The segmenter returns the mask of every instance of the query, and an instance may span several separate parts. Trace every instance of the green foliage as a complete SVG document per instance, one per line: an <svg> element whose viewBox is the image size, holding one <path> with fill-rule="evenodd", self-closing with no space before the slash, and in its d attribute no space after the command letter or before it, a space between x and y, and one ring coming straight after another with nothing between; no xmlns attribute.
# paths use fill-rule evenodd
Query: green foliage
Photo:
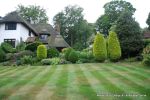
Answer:
<svg viewBox="0 0 150 100"><path fill-rule="evenodd" d="M150 12L146 21L146 22L148 26L149 31L150 29Z"/></svg>
<svg viewBox="0 0 150 100"><path fill-rule="evenodd" d="M66 51L70 48L64 48L60 51L63 53L68 52Z"/></svg>
<svg viewBox="0 0 150 100"><path fill-rule="evenodd" d="M21 58L21 64L33 64L34 62L33 57L31 56L25 56Z"/></svg>
<svg viewBox="0 0 150 100"><path fill-rule="evenodd" d="M92 60L94 58L93 55L92 51L91 50L89 51L80 51L79 55L79 59L82 60Z"/></svg>
<svg viewBox="0 0 150 100"><path fill-rule="evenodd" d="M79 59L77 63L89 63L94 62L94 57L92 51L81 51L79 54Z"/></svg>
<svg viewBox="0 0 150 100"><path fill-rule="evenodd" d="M144 45L145 47L150 44L150 39L144 39Z"/></svg>
<svg viewBox="0 0 150 100"><path fill-rule="evenodd" d="M23 42L19 42L21 43L17 44L16 48L17 52L25 50L26 44Z"/></svg>
<svg viewBox="0 0 150 100"><path fill-rule="evenodd" d="M66 60L69 61L69 58L70 52L74 49L70 48L65 48L64 50L63 48L64 55Z"/></svg>
<svg viewBox="0 0 150 100"><path fill-rule="evenodd" d="M150 65L150 45L146 46L143 50L143 58L144 58L142 62L143 62L144 65Z"/></svg>
<svg viewBox="0 0 150 100"><path fill-rule="evenodd" d="M0 48L0 62L4 61L5 59L5 53L1 47Z"/></svg>
<svg viewBox="0 0 150 100"><path fill-rule="evenodd" d="M60 58L54 57L56 58L46 59L41 60L42 65L56 65L60 64L61 61Z"/></svg>
<svg viewBox="0 0 150 100"><path fill-rule="evenodd" d="M109 34L108 43L108 55L110 60L113 61L117 61L121 56L121 49L119 41L116 33L111 31Z"/></svg>
<svg viewBox="0 0 150 100"><path fill-rule="evenodd" d="M132 57L139 55L140 52L141 54L143 47L143 36L141 32L140 26L139 25L132 16L132 14L128 12L126 12L122 14L117 21L115 25L116 25L115 30L116 34L117 33L120 43L122 52L122 56L125 58Z"/></svg>
<svg viewBox="0 0 150 100"><path fill-rule="evenodd" d="M110 20L108 16L108 15L105 14L101 16L97 19L96 24L100 32L106 35L108 35L108 30L110 29L111 25L109 20Z"/></svg>
<svg viewBox="0 0 150 100"><path fill-rule="evenodd" d="M93 54L96 60L101 62L105 61L105 60L107 57L107 51L106 46L106 42L102 34L98 33L97 34L95 37L93 47Z"/></svg>
<svg viewBox="0 0 150 100"><path fill-rule="evenodd" d="M14 58L19 59L25 56L34 56L34 53L28 50L23 50L25 51L21 51L19 52L14 54Z"/></svg>
<svg viewBox="0 0 150 100"><path fill-rule="evenodd" d="M47 49L45 45L39 45L37 49L37 58L39 59L43 59L47 58Z"/></svg>
<svg viewBox="0 0 150 100"><path fill-rule="evenodd" d="M145 55L143 61L141 62L145 65L149 66L150 64L150 53L149 55Z"/></svg>
<svg viewBox="0 0 150 100"><path fill-rule="evenodd" d="M60 26L60 30L61 28L60 32L63 37L65 37L66 42L72 47L78 50L80 50L86 47L87 45L86 46L86 42L88 38L89 36L90 38L91 33L93 33L94 26L93 24L89 24L84 18L83 12L83 8L76 6L68 6L61 12L60 12L54 16L53 20L55 24L59 24Z"/></svg>
<svg viewBox="0 0 150 100"><path fill-rule="evenodd" d="M76 63L77 60L78 62L78 53L76 51L72 50L69 55L68 58L68 60L72 62L72 63Z"/></svg>
<svg viewBox="0 0 150 100"><path fill-rule="evenodd" d="M1 44L1 47L4 51L6 53L13 53L17 51L8 43L4 42Z"/></svg>
<svg viewBox="0 0 150 100"><path fill-rule="evenodd" d="M71 62L64 59L60 59L60 64L70 64Z"/></svg>
<svg viewBox="0 0 150 100"><path fill-rule="evenodd" d="M57 57L51 59L51 65L58 65L60 62L60 58L55 58Z"/></svg>
<svg viewBox="0 0 150 100"><path fill-rule="evenodd" d="M51 59L49 58L47 59L42 59L41 62L42 65L51 65Z"/></svg>
<svg viewBox="0 0 150 100"><path fill-rule="evenodd" d="M59 51L55 48L51 48L47 50L47 55L49 58L58 57L59 55Z"/></svg>
<svg viewBox="0 0 150 100"><path fill-rule="evenodd" d="M46 14L46 10L43 8L42 8L39 6L34 5L30 5L26 7L22 5L18 5L17 10L22 17L27 21L30 21L31 24L46 23L48 22L48 16Z"/></svg>
<svg viewBox="0 0 150 100"><path fill-rule="evenodd" d="M115 0L111 1L107 3L104 5L105 13L111 17L112 17L111 20L114 21L123 13L121 12L128 12L132 14L134 14L134 13L136 10L132 5L131 3L126 1L120 0Z"/></svg>
<svg viewBox="0 0 150 100"><path fill-rule="evenodd" d="M35 52L36 51L38 46L41 45L42 45L42 43L37 41L36 42L28 44L25 48L25 50L29 50L33 52Z"/></svg>
<svg viewBox="0 0 150 100"><path fill-rule="evenodd" d="M105 11L104 15L101 16L97 19L96 24L100 32L106 35L108 35L109 30L114 23L115 23L122 13L127 12L132 13L130 14L134 14L135 10L136 10L132 5L131 3L126 1L120 0L115 0L111 1L105 4L104 7Z"/></svg>
<svg viewBox="0 0 150 100"><path fill-rule="evenodd" d="M6 56L6 60L13 60L15 58L15 54L11 53L7 53Z"/></svg>

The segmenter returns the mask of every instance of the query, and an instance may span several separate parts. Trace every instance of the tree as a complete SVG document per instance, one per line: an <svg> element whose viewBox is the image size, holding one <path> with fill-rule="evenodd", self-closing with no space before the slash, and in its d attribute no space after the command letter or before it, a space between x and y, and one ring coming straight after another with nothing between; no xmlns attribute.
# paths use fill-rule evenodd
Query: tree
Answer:
<svg viewBox="0 0 150 100"><path fill-rule="evenodd" d="M96 23L96 24L99 29L101 33L102 31L105 35L109 35L108 34L110 28L117 20L123 12L130 12L131 14L135 14L133 13L137 10L132 6L132 4L126 1L120 0L114 0L110 2L109 2L104 5L105 13L104 15L100 16L100 19L99 17Z"/></svg>
<svg viewBox="0 0 150 100"><path fill-rule="evenodd" d="M128 12L124 12L119 18L116 23L115 31L118 35L121 46L122 52L123 57L128 57L135 56L139 54L143 48L143 36L139 25L132 16L132 14Z"/></svg>
<svg viewBox="0 0 150 100"><path fill-rule="evenodd" d="M121 49L119 41L116 33L111 31L109 32L108 43L108 55L110 60L113 61L117 61L121 56Z"/></svg>
<svg viewBox="0 0 150 100"><path fill-rule="evenodd" d="M150 12L146 21L146 22L148 26L149 31L150 29Z"/></svg>
<svg viewBox="0 0 150 100"><path fill-rule="evenodd" d="M109 17L105 14L103 15L97 19L96 24L100 32L106 35L108 35L108 31L111 26L109 19Z"/></svg>
<svg viewBox="0 0 150 100"><path fill-rule="evenodd" d="M46 14L46 10L45 9L40 7L41 6L30 5L26 7L22 5L18 5L17 10L18 13L27 21L28 21L33 24L43 23L47 23L48 19L48 16Z"/></svg>
<svg viewBox="0 0 150 100"><path fill-rule="evenodd" d="M85 47L86 40L90 35L92 32L92 30L90 26L86 20L85 21L84 17L82 13L83 13L83 8L76 6L68 6L61 12L60 12L54 16L53 20L54 22L54 24L59 24L60 28L60 32L61 34L69 44L73 47L78 47L75 49L80 49L84 47Z"/></svg>
<svg viewBox="0 0 150 100"><path fill-rule="evenodd" d="M96 60L101 62L105 61L105 60L107 57L107 51L106 46L106 42L103 35L99 33L97 33L94 40L93 49L93 54Z"/></svg>

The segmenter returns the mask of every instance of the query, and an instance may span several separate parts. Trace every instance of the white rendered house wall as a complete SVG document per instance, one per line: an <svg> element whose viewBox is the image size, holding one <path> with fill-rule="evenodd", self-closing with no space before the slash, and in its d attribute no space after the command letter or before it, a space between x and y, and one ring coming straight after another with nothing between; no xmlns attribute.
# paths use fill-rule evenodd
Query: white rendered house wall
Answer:
<svg viewBox="0 0 150 100"><path fill-rule="evenodd" d="M4 43L4 39L16 39L16 41L15 45L17 45L20 41L21 40L26 41L26 40L29 36L29 29L28 29L23 25L21 23L17 23L16 28L16 30L5 30L5 24L0 24L0 45L3 41ZM33 35L34 34L30 35L33 36Z"/></svg>

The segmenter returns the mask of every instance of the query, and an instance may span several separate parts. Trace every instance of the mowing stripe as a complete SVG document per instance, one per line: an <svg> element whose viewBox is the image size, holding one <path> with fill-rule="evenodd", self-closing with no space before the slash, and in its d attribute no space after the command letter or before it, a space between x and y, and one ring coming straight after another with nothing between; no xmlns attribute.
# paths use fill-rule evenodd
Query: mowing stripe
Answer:
<svg viewBox="0 0 150 100"><path fill-rule="evenodd" d="M10 65L9 67L1 66L0 67L0 71L4 70L5 69L10 68Z"/></svg>
<svg viewBox="0 0 150 100"><path fill-rule="evenodd" d="M95 77L99 80L103 80L101 82L103 85L105 89L106 90L108 90L103 92L106 92L106 96L108 91L109 94L109 92L112 94L110 94L112 98L114 94L115 95L119 94L120 95L125 94L125 92L126 91L122 90L123 89L117 86L117 85L112 83L110 79L109 81L106 76L105 78L105 74L107 74L103 72L105 71L101 71L94 69L94 71L90 71L93 75ZM123 96L125 97L121 96L119 97L114 98L117 99L117 98L121 100L123 100L132 99L129 97ZM93 69L92 65L90 68ZM101 67L100 65L99 67Z"/></svg>
<svg viewBox="0 0 150 100"><path fill-rule="evenodd" d="M133 65L131 62L130 64L126 63L116 63L121 66L125 66L133 70L139 71L139 72L143 73L144 72L148 72L149 73L150 72L149 68L145 67L141 65L142 66Z"/></svg>
<svg viewBox="0 0 150 100"><path fill-rule="evenodd" d="M135 83L131 80L130 80L125 76L120 73L119 74L117 70L116 72L116 68L110 67L105 66L105 68L106 68L111 71L111 72L115 74L119 77L122 77L120 78L121 80L122 81L128 85L133 87L130 88L135 91L139 91L137 92L143 95L147 94L145 95L148 95L144 98L148 98L150 96L149 92L150 94L150 89L148 89L139 85ZM98 64L98 66L99 66L99 65Z"/></svg>
<svg viewBox="0 0 150 100"><path fill-rule="evenodd" d="M15 77L15 82L13 79L12 82L5 82L5 85L2 86L2 88L7 88L5 87L10 88L11 88L17 84L22 80L23 80L25 76L31 74L26 72L30 72L28 71L32 69L29 67L27 67L22 70L17 72L10 76L8 77Z"/></svg>
<svg viewBox="0 0 150 100"><path fill-rule="evenodd" d="M25 84L32 79L32 77L34 77L34 75L36 75L38 71L40 70L40 68L36 68L36 69L29 68L32 70L26 74L23 75L23 78L21 79L21 81L17 82L17 84L15 86L13 86L12 87L11 86L7 88L3 88L1 89L2 92L1 92L2 94L0 94L0 98L8 98L8 96L10 96L11 94L14 93L15 91L17 91L20 86L22 86L24 84ZM30 78L28 80L24 78ZM25 76L29 76L29 77L25 77ZM22 77L22 75L20 75ZM29 75L30 75L30 76Z"/></svg>
<svg viewBox="0 0 150 100"><path fill-rule="evenodd" d="M68 77L68 66L64 65L65 66L60 66L63 68L60 74L61 75L58 79L56 83L57 90L56 88L54 91L54 92L51 97L52 100L61 100L59 99L64 100L66 100L67 93L67 89Z"/></svg>
<svg viewBox="0 0 150 100"><path fill-rule="evenodd" d="M71 65L65 65L68 66L68 81L67 85L68 83L67 92L67 99L65 100L83 100L83 98L81 94L79 94L79 87L77 85L77 80L75 70L75 66Z"/></svg>
<svg viewBox="0 0 150 100"><path fill-rule="evenodd" d="M95 69L95 71L100 70L98 69L102 68L105 70L103 71L98 72L104 74L106 79L110 81L111 83L117 85L115 86L121 89L126 93L124 95L123 93L123 98L127 93L127 95L130 94L140 94L138 92L134 91L131 89L132 87L128 85L120 79L120 77L113 73L108 69L107 70L106 66L100 65L102 66L94 65L96 66L90 65L88 66L93 68L91 69ZM132 99L137 100L137 97L133 96L130 96ZM119 93L118 95L120 95ZM139 97L138 98L139 100Z"/></svg>
<svg viewBox="0 0 150 100"><path fill-rule="evenodd" d="M31 81L32 81L33 78L37 75L40 70L42 70L42 68L40 67L35 67L37 68L32 68L34 69L30 68L31 71L26 74L24 75L26 76L22 76L25 78L20 79L19 82L16 83L16 84L18 88L14 91L10 93L8 98L11 99L12 96L12 99L15 95L16 94L20 91L21 91L24 86L26 86L26 84L27 84Z"/></svg>
<svg viewBox="0 0 150 100"><path fill-rule="evenodd" d="M136 81L133 80L135 79L132 79L123 75L117 71L113 69L115 69L117 68L109 67L110 69L111 70L115 73L123 77L124 79L125 81L125 79L128 80L128 84L130 80L130 86L132 84L133 87L138 91L140 91L140 93L145 94L147 93L148 96L150 96L150 89L144 86L139 85ZM144 82L143 84L145 84ZM108 67L107 66L107 68L108 68ZM150 87L150 86L149 85L149 87Z"/></svg>
<svg viewBox="0 0 150 100"><path fill-rule="evenodd" d="M91 70L86 68L91 67L93 66L81 66L80 64L80 69L82 70L84 74L91 86L94 91L95 93L96 91L98 98L99 96L99 100L103 100L106 99L111 100L115 98L113 97L106 96L108 97L104 96L100 96L100 93L108 92L106 93L110 94L110 93L108 90L107 92L101 81L104 81L102 80L97 79L94 75L93 77L93 74L89 71Z"/></svg>
<svg viewBox="0 0 150 100"><path fill-rule="evenodd" d="M11 84L13 82L18 82L13 80L15 79L15 80L22 76L22 73L23 75L25 71L29 69L30 68L24 68L22 69L18 70L20 71L14 72L14 74L12 74L6 77L3 77L0 82L0 88L4 88L4 86L8 85L6 84Z"/></svg>
<svg viewBox="0 0 150 100"><path fill-rule="evenodd" d="M0 74L9 70L10 69L12 69L12 67L1 67L0 72Z"/></svg>
<svg viewBox="0 0 150 100"><path fill-rule="evenodd" d="M77 82L79 89L80 94L85 98L82 100L99 100L99 96L98 98L96 91L95 93L95 89L94 91L91 85L88 81L88 77L85 76L83 71L81 69L79 65L74 66L76 67L76 70L75 70L77 77L76 75L77 79Z"/></svg>
<svg viewBox="0 0 150 100"><path fill-rule="evenodd" d="M115 65L117 66L113 65L108 65L112 67L110 68L114 68L119 71L118 73L123 71L128 73L124 73L124 74L126 77L127 78L130 80L131 80L137 84L145 87L150 88L149 85L149 83L146 83L143 81L150 80L150 78L146 78L144 74L146 73L141 74L140 72L137 72L133 70L120 66ZM149 76L150 76L150 75L149 74Z"/></svg>
<svg viewBox="0 0 150 100"><path fill-rule="evenodd" d="M106 64L110 66L109 67L111 66L114 67L114 66L121 70L126 71L127 71L136 75L137 76L142 76L146 78L149 78L150 74L150 73L149 73L145 71L135 70L135 69L131 67L121 66L114 64Z"/></svg>
<svg viewBox="0 0 150 100"><path fill-rule="evenodd" d="M39 94L39 93L43 88L47 82L48 82L50 78L56 70L58 68L56 66L50 67L52 68L48 67L50 68L46 70L44 74L43 72L43 75L39 76L39 79L38 80L31 83L32 84L34 84L34 87L32 88L31 89L26 95L27 95L32 99L34 99L37 94Z"/></svg>
<svg viewBox="0 0 150 100"><path fill-rule="evenodd" d="M18 68L10 69L7 71L3 73L0 73L0 77L6 76L11 74L15 74L13 73L19 70L24 68L22 67L16 67Z"/></svg>
<svg viewBox="0 0 150 100"><path fill-rule="evenodd" d="M52 66L56 68L54 72L53 70L53 74L52 72L51 75L48 80L43 87L42 89L41 87L41 91L35 96L35 100L50 100L50 99L54 92L56 88L56 85L57 81L61 75L62 74L60 74L62 70L62 66Z"/></svg>
<svg viewBox="0 0 150 100"><path fill-rule="evenodd" d="M30 91L34 86L33 82L34 84L35 82L35 81L39 80L41 77L42 79L42 77L44 74L50 67L47 67L43 69L40 71L39 69L40 72L35 76L30 80L32 81L28 81L28 83L23 86L18 90L12 94L9 98L10 99L14 99L19 97L17 96L21 97L22 95L22 97ZM41 69L41 68L40 67L40 69ZM21 99L21 98L20 97L20 99Z"/></svg>

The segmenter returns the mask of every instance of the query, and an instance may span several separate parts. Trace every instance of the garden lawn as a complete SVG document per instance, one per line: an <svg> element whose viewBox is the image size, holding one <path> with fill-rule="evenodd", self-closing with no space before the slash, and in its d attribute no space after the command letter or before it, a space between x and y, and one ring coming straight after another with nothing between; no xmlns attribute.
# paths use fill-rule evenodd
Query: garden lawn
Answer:
<svg viewBox="0 0 150 100"><path fill-rule="evenodd" d="M129 64L125 63L96 63L92 64L70 64L66 65L48 66L33 66L11 67L0 67L0 100L150 100L150 68L146 67L142 67L139 63L133 63Z"/></svg>

